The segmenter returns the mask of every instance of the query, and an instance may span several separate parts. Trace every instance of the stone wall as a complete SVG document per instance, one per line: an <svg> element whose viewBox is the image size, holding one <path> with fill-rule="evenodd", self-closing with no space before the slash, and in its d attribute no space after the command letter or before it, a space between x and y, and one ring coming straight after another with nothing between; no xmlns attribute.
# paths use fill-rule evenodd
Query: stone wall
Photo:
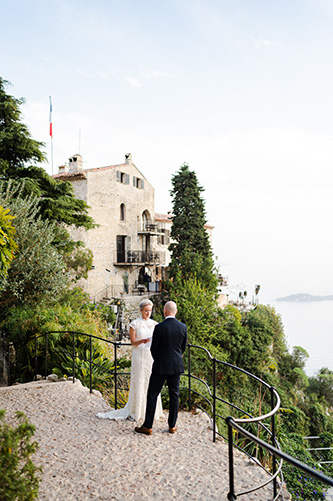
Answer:
<svg viewBox="0 0 333 501"><path fill-rule="evenodd" d="M134 287L138 279L138 266L117 266L117 235L126 237L125 241L127 250L144 251L150 246L151 250L157 249L157 236L149 236L141 234L143 217L144 213L147 220L154 222L154 189L128 157L125 163L113 166L82 170L78 176L76 171L66 173L66 179L73 183L75 196L86 201L91 208L89 213L99 226L92 230L70 230L73 238L82 240L93 253L93 269L89 271L88 280L82 280L80 284L89 292L92 298L100 292L109 288L108 295L118 297L124 288L124 284L128 282L129 288ZM123 211L124 219L121 221L121 204L123 204ZM152 266L151 273L155 272Z"/></svg>

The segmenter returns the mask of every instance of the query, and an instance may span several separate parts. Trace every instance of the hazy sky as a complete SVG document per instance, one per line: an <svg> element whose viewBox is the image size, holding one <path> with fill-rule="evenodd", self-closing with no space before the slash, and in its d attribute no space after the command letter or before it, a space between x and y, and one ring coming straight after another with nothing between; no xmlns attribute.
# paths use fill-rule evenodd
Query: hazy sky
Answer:
<svg viewBox="0 0 333 501"><path fill-rule="evenodd" d="M222 274L229 276L231 284L245 283L248 290L259 282L265 301L291 293L333 294L332 242L333 118L333 2L329 0L175 0L152 1L122 0L0 0L0 76L14 84L7 91L17 97L25 97L24 119L35 139L45 141L50 164L46 168L51 174L51 154L49 130L49 95L53 101L54 171L76 153L82 153L85 168L123 163L125 153L132 153L133 161L155 188L156 212L166 212L171 209L171 178L185 161L196 171L200 184L204 187L208 222L215 226L213 246Z"/></svg>

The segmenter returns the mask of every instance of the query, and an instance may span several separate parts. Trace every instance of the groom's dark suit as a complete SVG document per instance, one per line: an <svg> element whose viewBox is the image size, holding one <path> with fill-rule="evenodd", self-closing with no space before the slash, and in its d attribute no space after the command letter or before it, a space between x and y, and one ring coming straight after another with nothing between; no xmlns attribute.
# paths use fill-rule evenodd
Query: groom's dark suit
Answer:
<svg viewBox="0 0 333 501"><path fill-rule="evenodd" d="M151 353L154 360L151 373L147 396L147 403L145 420L143 426L147 428L152 428L156 406L156 401L165 381L167 381L169 392L169 418L168 420L169 428L174 428L177 420L179 403L179 389L180 375L184 372L184 368L182 355L185 351L187 340L187 326L173 317L168 317L161 323L157 325L154 330L151 348Z"/></svg>

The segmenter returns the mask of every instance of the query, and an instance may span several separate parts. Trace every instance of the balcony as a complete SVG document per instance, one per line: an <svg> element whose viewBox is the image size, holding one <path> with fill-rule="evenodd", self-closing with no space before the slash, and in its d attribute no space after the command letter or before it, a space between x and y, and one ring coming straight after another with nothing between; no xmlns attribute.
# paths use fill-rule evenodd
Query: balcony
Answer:
<svg viewBox="0 0 333 501"><path fill-rule="evenodd" d="M165 253L156 251L135 251L131 250L123 251L121 250L116 252L116 259L114 263L115 266L127 266L134 265L132 266L145 265L158 265L165 264Z"/></svg>
<svg viewBox="0 0 333 501"><path fill-rule="evenodd" d="M143 223L141 229L138 230L138 234L151 235L159 235L163 234L163 232L161 228L155 223L149 222L145 223Z"/></svg>

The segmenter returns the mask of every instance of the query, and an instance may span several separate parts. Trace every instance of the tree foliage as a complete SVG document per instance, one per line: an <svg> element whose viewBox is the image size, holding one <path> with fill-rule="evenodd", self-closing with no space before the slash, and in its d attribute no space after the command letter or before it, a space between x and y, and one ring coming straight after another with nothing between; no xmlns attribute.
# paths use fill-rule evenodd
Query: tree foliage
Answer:
<svg viewBox="0 0 333 501"><path fill-rule="evenodd" d="M74 241L67 230L67 227L63 224L58 224L54 226L54 231L55 229L53 244L58 252L60 253L64 267L71 277L71 281L75 283L82 278L87 278L89 269L91 269L93 260L93 254L91 250L86 248L83 242L79 241Z"/></svg>
<svg viewBox="0 0 333 501"><path fill-rule="evenodd" d="M18 99L6 93L4 88L10 84L0 77L0 170L1 174L11 177L15 175L18 168L23 168L28 161L40 163L46 161L46 155L40 150L45 146L44 143L33 140L27 126L21 122L22 113L20 108L25 102L24 98Z"/></svg>
<svg viewBox="0 0 333 501"><path fill-rule="evenodd" d="M180 169L172 178L172 183L173 187L171 193L173 200L172 220L171 237L173 241L169 247L171 254L171 262L169 268L171 278L180 273L182 279L186 279L190 277L194 277L208 289L216 293L217 281L209 236L205 227L206 222L205 204L201 194L204 190L199 184L195 172L190 170L188 165L184 164Z"/></svg>
<svg viewBox="0 0 333 501"><path fill-rule="evenodd" d="M5 422L5 410L0 409L0 499L4 501L22 500L29 501L37 499L39 487L41 468L35 466L31 458L38 448L37 442L31 440L34 434L35 428L28 420L24 413L20 412L16 412L17 425L11 426Z"/></svg>
<svg viewBox="0 0 333 501"><path fill-rule="evenodd" d="M200 342L205 345L211 341L211 336L214 331L214 326L213 318L217 313L217 305L214 297L206 293L206 289L200 281L195 277L190 277L187 279L182 279L179 272L170 285L170 299L177 303L178 310L177 317L187 325L189 336L189 341L194 344Z"/></svg>
<svg viewBox="0 0 333 501"><path fill-rule="evenodd" d="M327 368L323 367L319 371L317 375L309 378L309 386L307 390L307 394L316 394L321 401L326 401L329 406L333 408L333 371Z"/></svg>
<svg viewBox="0 0 333 501"><path fill-rule="evenodd" d="M65 367L71 366L70 359L67 354L72 352L72 335L63 331L74 331L106 339L108 335L108 324L115 322L115 314L106 306L89 303L88 294L83 292L79 287L68 290L64 290L58 298L50 297L42 303L26 304L17 304L8 311L5 319L0 323L0 327L10 341L14 343L16 355L15 367L12 367L12 379L22 381L31 380L33 373L31 361L35 351L35 336L41 336L38 342L38 360L44 368L44 355L45 339L43 335L50 331L54 333L48 337L48 367L51 372L56 368L58 373L69 374ZM100 342L93 337L93 347L96 357L105 360L102 365L107 365L107 359L112 357L112 345ZM76 354L85 358L86 351L89 347L89 337L77 334L76 339Z"/></svg>
<svg viewBox="0 0 333 501"><path fill-rule="evenodd" d="M11 262L14 258L15 253L18 247L15 238L16 232L15 228L12 223L14 218L10 213L9 209L4 209L4 207L0 206L0 278L6 276L9 266Z"/></svg>
<svg viewBox="0 0 333 501"><path fill-rule="evenodd" d="M19 191L10 189L2 190L0 185L0 205L9 208L15 216L16 236L18 247L16 257L12 262L7 275L0 278L0 304L5 305L16 303L28 303L40 301L51 295L55 299L69 283L69 274L64 268L61 255L53 244L57 227L55 222L43 221L38 215L37 199L31 196L27 199L21 198Z"/></svg>

